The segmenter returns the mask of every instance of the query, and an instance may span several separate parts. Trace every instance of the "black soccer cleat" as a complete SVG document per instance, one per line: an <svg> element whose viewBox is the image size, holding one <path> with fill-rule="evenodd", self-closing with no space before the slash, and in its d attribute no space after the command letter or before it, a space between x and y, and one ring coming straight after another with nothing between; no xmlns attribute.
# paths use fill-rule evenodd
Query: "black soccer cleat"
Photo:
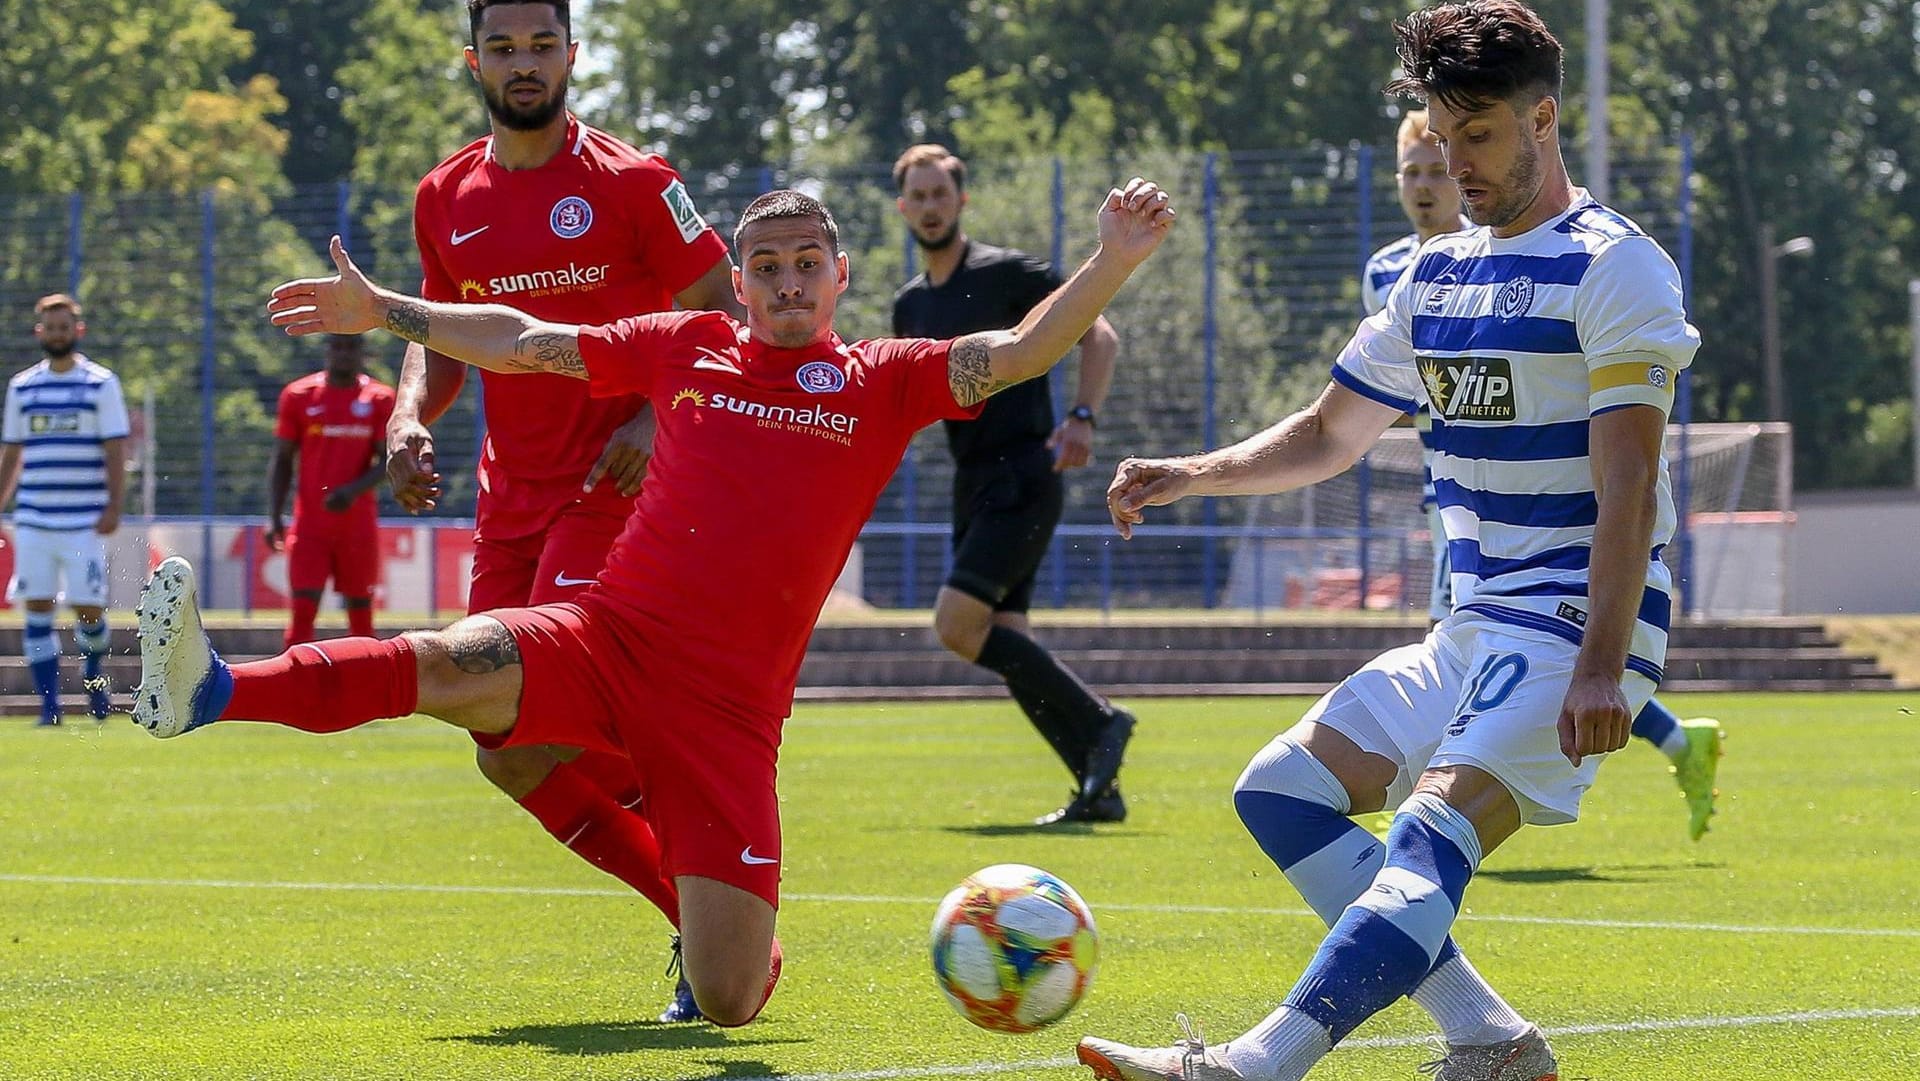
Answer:
<svg viewBox="0 0 1920 1081"><path fill-rule="evenodd" d="M1041 826L1078 823L1115 823L1124 821L1127 814L1125 802L1117 786L1110 786L1100 796L1089 799L1083 794L1077 793L1064 807L1035 819L1034 825Z"/></svg>
<svg viewBox="0 0 1920 1081"><path fill-rule="evenodd" d="M1087 755L1081 793L1090 799L1094 799L1114 788L1124 757L1126 748L1134 731L1136 719L1129 711L1116 706L1112 708L1112 717Z"/></svg>

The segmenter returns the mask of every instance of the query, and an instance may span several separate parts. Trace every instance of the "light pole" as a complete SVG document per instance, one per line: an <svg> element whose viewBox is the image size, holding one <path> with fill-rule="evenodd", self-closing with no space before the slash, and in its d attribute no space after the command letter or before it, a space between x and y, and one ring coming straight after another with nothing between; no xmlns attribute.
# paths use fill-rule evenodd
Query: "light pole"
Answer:
<svg viewBox="0 0 1920 1081"><path fill-rule="evenodd" d="M1602 203L1610 202L1610 140L1609 115L1608 0L1586 0L1585 17L1588 103L1587 118L1587 138L1584 181L1591 195Z"/></svg>
<svg viewBox="0 0 1920 1081"><path fill-rule="evenodd" d="M1781 352L1777 294L1777 263L1783 257L1807 255L1814 251L1815 245L1811 237L1799 236L1778 244L1774 243L1774 229L1771 223L1762 223L1759 228L1759 278L1762 325L1763 375L1768 420L1788 420L1784 394L1784 376Z"/></svg>

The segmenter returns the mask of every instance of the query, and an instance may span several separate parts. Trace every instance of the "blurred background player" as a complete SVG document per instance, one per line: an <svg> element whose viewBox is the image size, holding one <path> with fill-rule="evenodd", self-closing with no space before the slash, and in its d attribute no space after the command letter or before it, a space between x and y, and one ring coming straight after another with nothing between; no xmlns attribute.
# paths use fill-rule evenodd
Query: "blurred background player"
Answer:
<svg viewBox="0 0 1920 1081"><path fill-rule="evenodd" d="M62 594L75 613L75 638L82 651L89 714L102 721L110 711L109 689L102 665L109 643L105 538L118 530L124 486L124 450L130 424L117 376L76 350L86 328L79 303L66 294L50 294L36 302L34 331L46 359L10 379L4 403L4 449L0 451L0 507L18 495L15 511L15 568L11 592L25 607L24 649L41 702L40 725L60 725L59 650L52 615Z"/></svg>
<svg viewBox="0 0 1920 1081"><path fill-rule="evenodd" d="M576 47L565 0L468 0L471 36L465 60L486 101L491 133L440 163L417 187L414 224L427 300L507 303L549 320L593 324L675 306L741 312L733 297L725 243L704 221L670 164L576 120L565 107ZM634 504L651 448L654 421L643 396L589 397L585 382L548 374L510 379L483 372L486 437L480 464L469 613L571 599L594 583ZM678 898L659 872L660 854L628 761L590 751L562 765L559 752L543 747L481 748L476 753L479 770L573 852L646 895L678 928ZM397 501L414 512L434 507L441 493L430 425L459 395L467 367L413 343L406 352L387 440L390 478ZM683 978L662 1020L700 1019Z"/></svg>
<svg viewBox="0 0 1920 1081"><path fill-rule="evenodd" d="M276 446L269 473L269 525L264 539L272 551L285 549L292 611L284 641L287 647L313 640L316 617L329 576L344 601L350 635L373 635L372 595L379 578L377 502L371 491L384 475L386 427L394 407L394 390L363 372L362 341L356 336L337 335L327 338L325 369L291 382L280 393L275 431ZM298 461L299 484L290 534L282 518Z"/></svg>
<svg viewBox="0 0 1920 1081"><path fill-rule="evenodd" d="M1116 781L1135 717L1091 691L1074 672L1035 640L1027 617L1037 570L1061 517L1064 494L1061 472L1089 464L1097 416L1110 387L1118 346L1115 330L1103 315L1079 339L1081 354L1075 404L1056 425L1047 374L991 398L977 419L944 422L953 462L953 566L935 601L935 632L948 650L1003 677L1015 701L1073 774L1076 787L1067 805L1038 819L1038 823L1122 821L1127 810ZM963 231L967 166L944 146L920 143L904 152L893 166L897 208L910 227L927 268L895 294L891 330L898 336L944 339L1015 326L1063 280L1051 265L1021 252L974 242Z"/></svg>
<svg viewBox="0 0 1920 1081"><path fill-rule="evenodd" d="M1426 110L1411 110L1398 129L1396 174L1401 208L1415 231L1379 249L1368 259L1360 284L1366 314L1371 315L1384 308L1389 291L1413 264L1419 248L1434 237L1470 227L1460 213L1460 191L1449 174L1440 144L1429 128ZM1688 808L1688 835L1697 842L1708 829L1716 797L1717 766L1724 747L1721 724L1713 718L1681 719L1656 698L1649 701L1634 720L1632 734L1648 741L1666 756ZM1423 506L1428 518L1433 558L1429 619L1440 621L1454 608L1449 544L1433 481L1432 413L1424 403L1413 417L1423 447Z"/></svg>

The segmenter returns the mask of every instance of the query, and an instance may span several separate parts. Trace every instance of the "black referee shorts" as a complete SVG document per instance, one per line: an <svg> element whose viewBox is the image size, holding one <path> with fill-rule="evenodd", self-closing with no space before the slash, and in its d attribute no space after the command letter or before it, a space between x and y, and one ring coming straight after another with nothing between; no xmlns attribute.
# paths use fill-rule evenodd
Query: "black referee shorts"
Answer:
<svg viewBox="0 0 1920 1081"><path fill-rule="evenodd" d="M1020 457L983 466L962 466L956 469L953 496L953 567L945 584L992 607L997 612L1026 612L1030 606L1036 572L1063 512L1064 486L1061 475L1052 470L1053 453L1041 446Z"/></svg>

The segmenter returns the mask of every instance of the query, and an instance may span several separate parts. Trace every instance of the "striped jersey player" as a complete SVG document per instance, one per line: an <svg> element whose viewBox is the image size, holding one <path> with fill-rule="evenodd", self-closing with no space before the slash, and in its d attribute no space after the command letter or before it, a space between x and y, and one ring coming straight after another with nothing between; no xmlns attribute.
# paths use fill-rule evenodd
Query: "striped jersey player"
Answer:
<svg viewBox="0 0 1920 1081"><path fill-rule="evenodd" d="M25 605L24 651L41 701L40 724L59 725L59 645L53 629L53 610L62 595L74 609L90 713L103 721L110 704L102 664L108 646L106 537L117 530L124 484L124 442L131 427L117 376L76 350L85 328L79 303L65 294L50 294L36 304L36 331L46 359L10 378L5 396L0 467L0 506L15 496L13 597Z"/></svg>
<svg viewBox="0 0 1920 1081"><path fill-rule="evenodd" d="M1235 812L1330 931L1278 1008L1224 1045L1139 1048L1089 1036L1079 1056L1100 1078L1297 1081L1366 1019L1405 996L1434 1018L1447 1047L1435 1075L1448 1081L1552 1081L1560 1072L1548 1040L1475 971L1450 934L1481 860L1525 826L1574 822L1603 757L1627 742L1633 716L1651 697L1664 665L1673 583L1658 554L1676 526L1662 449L1675 380L1697 351L1673 260L1644 231L1573 184L1559 152L1562 48L1537 15L1518 0L1463 0L1413 12L1395 26L1403 75L1387 91L1420 99L1473 229L1433 237L1336 359L1330 384L1315 403L1241 443L1190 457L1123 461L1109 492L1109 510L1124 535L1153 507L1190 495L1268 494L1313 484L1349 468L1401 417L1427 405L1433 418L1434 490L1448 537L1456 606L1422 642L1390 650L1362 666L1253 757L1235 788ZM1384 848L1347 816L1395 807Z"/></svg>

